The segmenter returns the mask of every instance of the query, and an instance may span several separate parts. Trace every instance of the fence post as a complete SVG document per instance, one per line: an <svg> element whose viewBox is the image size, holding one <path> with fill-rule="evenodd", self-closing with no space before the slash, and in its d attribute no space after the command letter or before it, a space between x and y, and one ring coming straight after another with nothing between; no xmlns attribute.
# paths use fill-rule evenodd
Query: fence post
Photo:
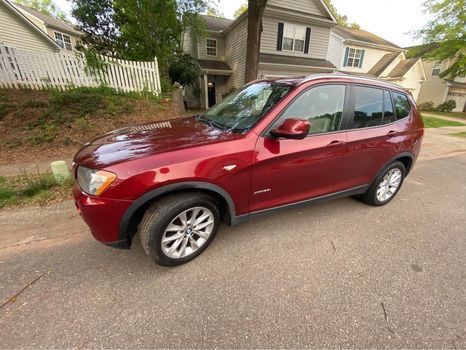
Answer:
<svg viewBox="0 0 466 350"><path fill-rule="evenodd" d="M158 63L157 57L154 57L155 66L156 74L156 86L157 92L156 90L156 95L159 95L161 92L161 88L160 77Z"/></svg>

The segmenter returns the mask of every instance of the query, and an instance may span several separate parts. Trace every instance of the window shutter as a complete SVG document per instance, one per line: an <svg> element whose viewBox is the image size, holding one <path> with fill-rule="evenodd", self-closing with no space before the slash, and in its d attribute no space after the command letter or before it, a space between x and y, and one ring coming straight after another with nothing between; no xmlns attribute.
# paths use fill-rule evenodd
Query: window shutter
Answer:
<svg viewBox="0 0 466 350"><path fill-rule="evenodd" d="M362 50L361 53L361 55L359 63L359 68L363 67L362 66L363 61L364 57L365 50Z"/></svg>
<svg viewBox="0 0 466 350"><path fill-rule="evenodd" d="M278 23L278 27L277 44L277 51L282 51L283 36L284 28L284 23L280 23L282 22Z"/></svg>
<svg viewBox="0 0 466 350"><path fill-rule="evenodd" d="M309 53L309 46L310 42L311 28L309 27L307 27L306 30L305 42L304 53L307 54Z"/></svg>
<svg viewBox="0 0 466 350"><path fill-rule="evenodd" d="M346 47L344 59L343 66L347 66L348 57L349 53L349 47Z"/></svg>

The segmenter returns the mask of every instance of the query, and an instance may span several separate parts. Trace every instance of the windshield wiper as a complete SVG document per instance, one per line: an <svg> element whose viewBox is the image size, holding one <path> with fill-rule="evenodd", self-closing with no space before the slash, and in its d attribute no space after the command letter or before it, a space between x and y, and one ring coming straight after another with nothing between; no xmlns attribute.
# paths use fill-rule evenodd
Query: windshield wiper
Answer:
<svg viewBox="0 0 466 350"><path fill-rule="evenodd" d="M204 118L200 115L196 115L195 118L198 121L202 123L204 123L212 127L217 128L223 130L225 130L225 126L217 122L213 121L209 119Z"/></svg>

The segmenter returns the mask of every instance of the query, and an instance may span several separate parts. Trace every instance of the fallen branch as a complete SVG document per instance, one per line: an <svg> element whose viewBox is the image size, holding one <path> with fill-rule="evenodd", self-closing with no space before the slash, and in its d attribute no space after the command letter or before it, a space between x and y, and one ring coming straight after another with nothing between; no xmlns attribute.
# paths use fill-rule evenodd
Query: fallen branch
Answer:
<svg viewBox="0 0 466 350"><path fill-rule="evenodd" d="M21 293L29 287L31 286L39 280L45 275L48 273L46 272L44 272L44 273L29 283L16 293L6 301L2 304L0 306L0 310L8 304L14 302Z"/></svg>

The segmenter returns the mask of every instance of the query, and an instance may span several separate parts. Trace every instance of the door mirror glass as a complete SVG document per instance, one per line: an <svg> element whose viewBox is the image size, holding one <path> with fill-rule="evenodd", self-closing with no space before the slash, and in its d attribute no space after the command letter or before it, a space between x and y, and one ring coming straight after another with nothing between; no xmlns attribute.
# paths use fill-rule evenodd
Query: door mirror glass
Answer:
<svg viewBox="0 0 466 350"><path fill-rule="evenodd" d="M288 118L283 121L277 128L271 130L271 134L276 138L297 139L303 139L309 134L310 125L308 121L303 119L293 118Z"/></svg>

